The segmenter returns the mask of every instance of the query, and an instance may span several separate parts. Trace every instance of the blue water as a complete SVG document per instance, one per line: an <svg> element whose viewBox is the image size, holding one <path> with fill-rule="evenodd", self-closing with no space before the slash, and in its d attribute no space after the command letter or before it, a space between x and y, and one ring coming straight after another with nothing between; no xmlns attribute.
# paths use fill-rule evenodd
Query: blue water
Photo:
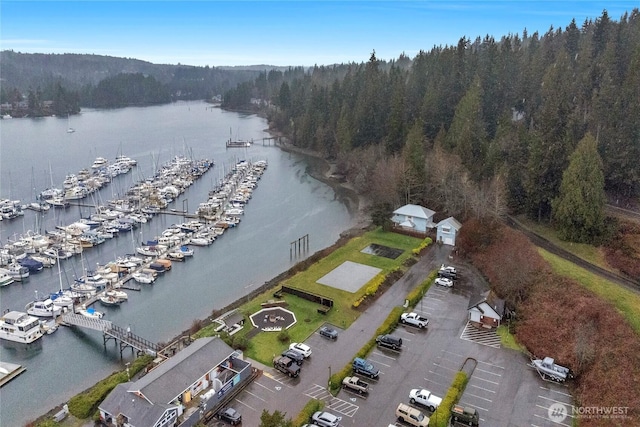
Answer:
<svg viewBox="0 0 640 427"><path fill-rule="evenodd" d="M20 199L25 203L33 201L36 193L52 185L60 188L65 175L89 167L98 155L110 159L121 153L138 160L138 167L126 175L121 175L95 197L96 202L105 202L122 194L134 181L151 176L157 167L176 155L213 159L216 165L170 207L193 212L207 197L207 193L239 159L267 160L269 165L247 205L240 225L226 233L209 247L196 247L193 259L173 264L173 269L139 292L128 291L129 301L118 308L95 307L107 313L105 318L153 342L166 342L189 327L195 319L203 319L289 268L296 262L290 259L290 243L309 234L309 254L333 244L341 232L354 225L354 220L331 188L310 177L306 172L306 158L284 152L265 141L267 122L257 116L222 111L202 102L182 102L171 105L110 110L89 110L69 119L76 132L68 134L66 118L12 119L0 121L0 198ZM24 425L123 366L133 356L126 350L122 361L116 344L109 342L104 348L102 335L96 331L61 328L56 333L43 337L41 350L28 353L0 347L0 361L25 365L28 370L0 390L0 426ZM62 280L65 287L87 267L107 262L132 251L137 242L150 239L159 234L170 224L182 222L181 216L158 216L132 233L86 250L82 256L62 262ZM43 215L28 210L22 218L0 222L0 243L33 229L41 232L91 214L91 208L72 207L62 212L52 210ZM60 278L55 266L31 277L23 283L16 282L0 289L0 309L22 309L36 295L54 291L60 287ZM234 139L254 140L252 147L226 149L225 143L232 133Z"/></svg>

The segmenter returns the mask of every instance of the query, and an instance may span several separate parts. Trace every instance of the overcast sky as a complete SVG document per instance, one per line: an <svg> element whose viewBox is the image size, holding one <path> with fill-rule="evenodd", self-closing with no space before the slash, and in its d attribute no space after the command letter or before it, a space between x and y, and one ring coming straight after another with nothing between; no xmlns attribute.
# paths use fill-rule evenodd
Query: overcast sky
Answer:
<svg viewBox="0 0 640 427"><path fill-rule="evenodd" d="M587 19L596 20L606 8L611 19L618 21L623 14L640 5L640 1L498 1L303 1L160 1L150 0L128 1L58 1L0 0L0 49L26 53L84 53L141 59L154 63L221 66L262 64L305 66L367 61L373 49L380 60L396 59L403 52L412 58L421 50L428 50L435 46L453 45L463 36L473 39L490 35L499 40L502 35L539 32L544 35L551 26L564 29L574 17L579 27Z"/></svg>

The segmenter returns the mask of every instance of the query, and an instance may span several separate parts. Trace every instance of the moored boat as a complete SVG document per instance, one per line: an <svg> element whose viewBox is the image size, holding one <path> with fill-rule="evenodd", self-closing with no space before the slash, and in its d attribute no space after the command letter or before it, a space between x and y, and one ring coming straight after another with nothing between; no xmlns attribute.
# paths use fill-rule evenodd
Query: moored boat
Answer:
<svg viewBox="0 0 640 427"><path fill-rule="evenodd" d="M0 269L0 287L1 287L9 285L14 282L14 279L9 275L8 271L4 269Z"/></svg>
<svg viewBox="0 0 640 427"><path fill-rule="evenodd" d="M99 311L98 311L91 307L87 307L83 306L77 310L77 313L89 318L97 319L101 319L104 315L105 314Z"/></svg>
<svg viewBox="0 0 640 427"><path fill-rule="evenodd" d="M131 275L136 282L144 284L152 284L156 278L151 274L143 272L135 272Z"/></svg>
<svg viewBox="0 0 640 427"><path fill-rule="evenodd" d="M39 319L24 312L13 311L9 311L0 318L0 339L20 343L29 344L35 342L43 336L40 325Z"/></svg>
<svg viewBox="0 0 640 427"><path fill-rule="evenodd" d="M62 311L62 308L54 305L50 297L45 299L37 299L29 303L25 307L25 311L30 315L40 317L56 317L60 315Z"/></svg>

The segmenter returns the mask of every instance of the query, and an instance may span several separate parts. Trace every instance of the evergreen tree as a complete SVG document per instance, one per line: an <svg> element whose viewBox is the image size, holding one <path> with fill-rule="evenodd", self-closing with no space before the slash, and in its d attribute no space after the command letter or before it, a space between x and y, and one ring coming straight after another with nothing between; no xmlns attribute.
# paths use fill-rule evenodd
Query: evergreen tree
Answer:
<svg viewBox="0 0 640 427"><path fill-rule="evenodd" d="M286 414L279 411L280 410L275 410L273 414L269 413L266 409L263 409L260 419L260 423L259 427L293 427L293 422L289 419L285 419Z"/></svg>
<svg viewBox="0 0 640 427"><path fill-rule="evenodd" d="M604 190L604 178L601 159L598 153L596 140L589 132L578 144L577 148L571 155L569 165L563 175L559 196L553 202L553 217L557 224L560 237L565 240L582 243L595 243L601 235L604 222L604 208L606 200Z"/></svg>

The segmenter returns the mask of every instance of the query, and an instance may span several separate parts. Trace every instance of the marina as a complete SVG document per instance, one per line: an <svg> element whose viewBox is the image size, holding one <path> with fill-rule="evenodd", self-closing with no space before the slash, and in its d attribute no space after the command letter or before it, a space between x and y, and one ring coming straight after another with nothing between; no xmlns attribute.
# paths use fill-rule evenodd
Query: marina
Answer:
<svg viewBox="0 0 640 427"><path fill-rule="evenodd" d="M90 271L106 278L113 273L129 298L117 306L105 306L96 300L89 307L104 314L103 319L153 343L165 343L189 329L195 319L207 319L213 310L221 309L287 269L294 263L289 256L289 243L302 235L310 234L308 254L335 243L341 232L351 227L352 218L332 189L309 177L305 158L261 144L226 151L225 140L229 128L241 128L243 134L254 141L264 137L265 122L260 118L208 108L206 103L179 103L174 105L105 111L87 111L74 119L75 134L67 135L64 121L49 118L38 120L14 120L0 130L3 141L1 159L1 195L11 200L30 201L28 196L52 185L50 181L61 182L69 173L91 165L97 157L112 159L125 148L126 154L138 163L130 172L113 178L109 184L85 198L71 201L68 209L52 208L45 213L27 209L21 217L0 223L1 245L28 234L45 236L93 215L97 205L106 205L109 200L125 200L128 192L137 182L151 179L164 164L177 156L189 159L213 159L215 164L164 209L150 213L152 218L99 244L82 248L82 253L70 253L76 246L59 251L54 265L0 288L1 309L22 310L36 295L45 296L65 290ZM121 370L138 351L120 351L118 343L108 339L105 346L101 331L75 326L63 327L42 337L40 348L34 352L20 352L10 348L0 347L0 360L27 367L26 373L4 387L0 410L7 425L22 425L51 408L44 406L62 403L115 370ZM211 202L224 179L242 159L251 164L264 160L269 165L244 207L236 200L237 219L207 207L208 219L196 213L202 203ZM156 262L161 257L150 257L151 264L134 266L146 257L136 254L136 248L150 241L179 237L184 240L189 232L198 246L191 243L167 245L173 251L184 251L184 261L171 261L171 271ZM197 223L203 223L215 233L213 242L195 235ZM23 168L16 165L34 166L36 181L16 179ZM38 387L41 399L31 402L18 401L18 396ZM139 283L131 272L138 270L140 280L152 278L152 283ZM20 151L8 142L19 140L25 146ZM24 156L37 151L39 156Z"/></svg>

